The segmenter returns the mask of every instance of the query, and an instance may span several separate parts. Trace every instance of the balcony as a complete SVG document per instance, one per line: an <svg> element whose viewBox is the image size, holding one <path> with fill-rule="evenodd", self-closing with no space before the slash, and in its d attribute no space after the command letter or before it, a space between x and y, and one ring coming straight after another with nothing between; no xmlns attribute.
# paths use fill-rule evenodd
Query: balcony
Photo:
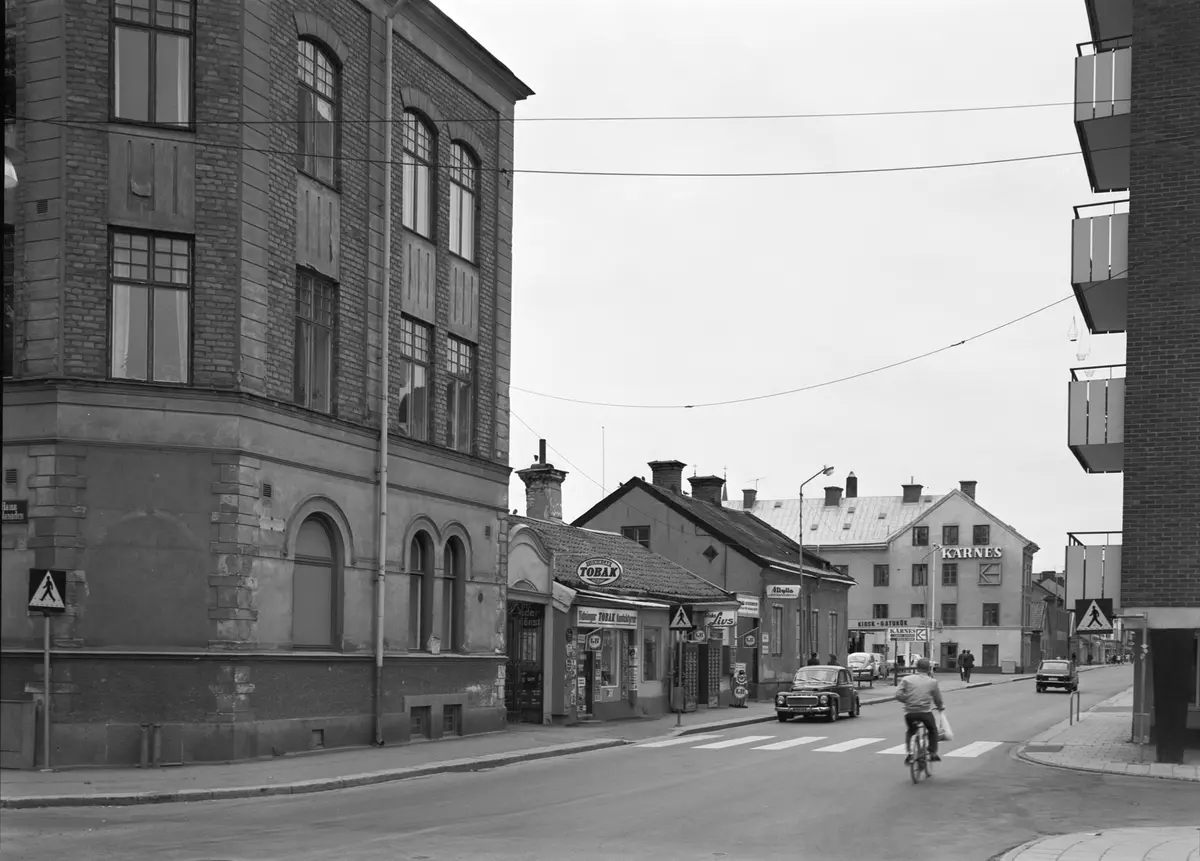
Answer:
<svg viewBox="0 0 1200 861"><path fill-rule="evenodd" d="M1068 446L1087 473L1115 473L1123 470L1123 431L1125 380L1125 365L1078 368L1071 370L1072 379L1069 384Z"/></svg>
<svg viewBox="0 0 1200 861"><path fill-rule="evenodd" d="M1066 551L1065 586L1065 609L1073 610L1078 599L1111 598L1116 609L1121 607L1121 582L1122 532L1076 532L1069 533Z"/></svg>
<svg viewBox="0 0 1200 861"><path fill-rule="evenodd" d="M1094 334L1124 333L1126 326L1128 283L1126 276L1128 257L1129 200L1117 202L1074 207L1075 218L1072 224L1072 267L1071 280L1080 309L1090 332Z"/></svg>
<svg viewBox="0 0 1200 861"><path fill-rule="evenodd" d="M1132 15L1133 0L1085 0L1092 38L1098 41L1110 41L1133 32Z"/></svg>
<svg viewBox="0 0 1200 861"><path fill-rule="evenodd" d="M1126 36L1101 42L1082 43L1077 46L1075 101L1075 123L1090 183L1096 193L1127 190L1129 183L1129 163L1131 92L1131 37Z"/></svg>

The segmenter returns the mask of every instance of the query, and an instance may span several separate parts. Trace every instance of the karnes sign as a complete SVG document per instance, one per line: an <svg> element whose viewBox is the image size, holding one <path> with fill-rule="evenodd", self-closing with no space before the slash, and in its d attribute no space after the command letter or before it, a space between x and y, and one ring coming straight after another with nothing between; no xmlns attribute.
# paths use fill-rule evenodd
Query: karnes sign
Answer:
<svg viewBox="0 0 1200 861"><path fill-rule="evenodd" d="M597 586L609 585L619 579L624 571L618 561L608 558L589 558L580 563L577 569L577 575L580 580L588 585Z"/></svg>
<svg viewBox="0 0 1200 861"><path fill-rule="evenodd" d="M998 547L942 547L942 559L991 559L1002 558L1002 548Z"/></svg>

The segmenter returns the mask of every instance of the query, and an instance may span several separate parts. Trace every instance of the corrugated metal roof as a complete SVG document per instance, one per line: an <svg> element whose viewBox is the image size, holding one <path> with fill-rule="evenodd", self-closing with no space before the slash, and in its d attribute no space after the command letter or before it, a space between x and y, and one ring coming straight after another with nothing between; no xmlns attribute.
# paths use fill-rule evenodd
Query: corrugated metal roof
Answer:
<svg viewBox="0 0 1200 861"><path fill-rule="evenodd" d="M674 600L722 602L732 600L727 592L685 568L629 539L618 534L519 516L510 516L509 521L530 527L554 555L554 579L572 588L600 593L630 594L667 600ZM623 571L621 578L610 587L598 587L582 582L577 575L578 564L591 557L613 558L621 564Z"/></svg>
<svg viewBox="0 0 1200 861"><path fill-rule="evenodd" d="M826 506L823 498L804 499L804 534L802 542L806 547L869 544L883 544L894 533L922 515L936 504L944 495L922 494L920 502L904 504L902 496L886 496L843 498L837 506ZM757 500L750 513L794 540L799 528L799 499ZM742 503L736 500L726 507L741 509Z"/></svg>

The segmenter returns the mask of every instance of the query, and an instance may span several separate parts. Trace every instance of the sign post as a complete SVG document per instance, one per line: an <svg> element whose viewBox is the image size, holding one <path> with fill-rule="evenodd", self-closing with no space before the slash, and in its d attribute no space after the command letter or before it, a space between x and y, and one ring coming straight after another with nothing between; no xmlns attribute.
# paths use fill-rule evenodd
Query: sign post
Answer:
<svg viewBox="0 0 1200 861"><path fill-rule="evenodd" d="M677 632L678 644L677 682L673 698L677 713L677 727L681 726L682 714L685 707L684 670L684 642L688 633L694 628L693 620L694 614L693 608L689 605L672 605L670 612L670 631Z"/></svg>
<svg viewBox="0 0 1200 861"><path fill-rule="evenodd" d="M50 746L51 669L50 664L51 640L50 633L50 616L65 613L66 572L62 570L29 569L29 610L41 612L44 620L43 669L43 771L51 771Z"/></svg>

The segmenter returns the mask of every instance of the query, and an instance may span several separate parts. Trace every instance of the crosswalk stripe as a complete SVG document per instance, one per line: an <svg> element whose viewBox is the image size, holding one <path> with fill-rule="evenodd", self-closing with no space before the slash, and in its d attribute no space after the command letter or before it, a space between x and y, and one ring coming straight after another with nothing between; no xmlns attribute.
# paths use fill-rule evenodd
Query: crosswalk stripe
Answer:
<svg viewBox="0 0 1200 861"><path fill-rule="evenodd" d="M907 754L907 744L901 744L876 752L879 754L890 754L894 755L896 754L903 755Z"/></svg>
<svg viewBox="0 0 1200 861"><path fill-rule="evenodd" d="M847 741L815 749L815 752L842 752L887 740L884 738L858 738Z"/></svg>
<svg viewBox="0 0 1200 861"><path fill-rule="evenodd" d="M693 743L697 741L709 740L717 738L720 738L720 734L695 734L693 735L673 738L641 744L637 747L658 748Z"/></svg>
<svg viewBox="0 0 1200 861"><path fill-rule="evenodd" d="M940 755L944 757L958 757L971 758L976 757L1003 744L1002 742L982 741L977 741L949 752Z"/></svg>
<svg viewBox="0 0 1200 861"><path fill-rule="evenodd" d="M767 741L775 736L747 736L739 738L735 738L703 745L698 745L695 749L721 749L763 741Z"/></svg>
<svg viewBox="0 0 1200 861"><path fill-rule="evenodd" d="M764 750L771 751L782 750L801 745L811 743L825 739L827 737L800 737L796 738L755 747L754 750Z"/></svg>

